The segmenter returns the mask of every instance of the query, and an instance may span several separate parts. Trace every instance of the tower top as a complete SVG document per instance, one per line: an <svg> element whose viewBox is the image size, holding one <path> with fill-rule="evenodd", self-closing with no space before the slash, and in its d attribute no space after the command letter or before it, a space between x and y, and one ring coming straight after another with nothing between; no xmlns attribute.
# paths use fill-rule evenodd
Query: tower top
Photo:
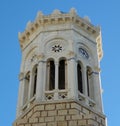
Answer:
<svg viewBox="0 0 120 126"><path fill-rule="evenodd" d="M85 37L87 37L87 35L90 35L92 40L93 38L96 42L97 45L98 57L100 61L103 55L102 47L102 43L101 32L100 27L92 25L89 18L87 17L82 18L79 16L77 14L76 10L73 8L72 7L68 13L66 13L62 12L58 10L54 10L53 13L49 14L50 15L45 15L41 12L38 12L37 16L36 17L35 21L31 22L32 21L28 21L27 25L24 32L20 33L19 31L18 37L20 42L20 44L22 51L26 48L28 44L32 42L36 36L40 34L42 32L44 32L49 29L46 29L46 25L48 27L50 25L68 24L70 24L75 25L80 28L88 34L84 34ZM73 29L75 28L71 26L71 29Z"/></svg>

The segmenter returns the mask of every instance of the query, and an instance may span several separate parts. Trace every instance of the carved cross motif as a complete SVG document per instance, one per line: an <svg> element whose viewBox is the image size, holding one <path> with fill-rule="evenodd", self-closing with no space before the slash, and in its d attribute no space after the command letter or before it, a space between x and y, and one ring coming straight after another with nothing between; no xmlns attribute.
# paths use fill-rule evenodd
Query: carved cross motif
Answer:
<svg viewBox="0 0 120 126"><path fill-rule="evenodd" d="M56 45L52 47L52 51L57 52L63 51L62 50L62 46L58 45Z"/></svg>

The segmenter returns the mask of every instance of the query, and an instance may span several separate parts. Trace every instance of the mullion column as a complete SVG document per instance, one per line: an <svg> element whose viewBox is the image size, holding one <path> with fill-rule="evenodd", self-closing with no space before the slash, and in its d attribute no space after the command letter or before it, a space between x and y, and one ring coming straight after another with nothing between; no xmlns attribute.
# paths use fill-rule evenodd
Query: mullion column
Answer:
<svg viewBox="0 0 120 126"><path fill-rule="evenodd" d="M19 90L18 97L17 110L16 116L18 117L22 114L22 110L24 97L24 83L25 79L24 78L20 78Z"/></svg>
<svg viewBox="0 0 120 126"><path fill-rule="evenodd" d="M37 74L37 80L36 93L36 101L41 101L42 100L43 92L43 63L41 60L38 65L37 70L38 71Z"/></svg>
<svg viewBox="0 0 120 126"><path fill-rule="evenodd" d="M77 99L78 97L77 81L77 64L74 58L70 59L68 61L68 91L69 89L68 97L70 98Z"/></svg>
<svg viewBox="0 0 120 126"><path fill-rule="evenodd" d="M84 89L85 101L88 106L88 98L87 100L88 96L88 92L87 79L86 70L86 66L83 66L82 70L83 74L83 81L84 79L83 83Z"/></svg>
<svg viewBox="0 0 120 126"><path fill-rule="evenodd" d="M54 98L57 99L58 99L58 85L59 73L59 63L57 62L55 62L55 91Z"/></svg>
<svg viewBox="0 0 120 126"><path fill-rule="evenodd" d="M33 74L31 70L30 73L30 80L28 93L28 101L29 103L33 92ZM29 106L28 105L28 107L29 107Z"/></svg>
<svg viewBox="0 0 120 126"><path fill-rule="evenodd" d="M98 72L93 72L93 76L92 74L93 80L93 85L95 90L94 91L94 98L96 105L96 109L97 107L98 111L102 112L102 104L101 91L101 86L100 73Z"/></svg>

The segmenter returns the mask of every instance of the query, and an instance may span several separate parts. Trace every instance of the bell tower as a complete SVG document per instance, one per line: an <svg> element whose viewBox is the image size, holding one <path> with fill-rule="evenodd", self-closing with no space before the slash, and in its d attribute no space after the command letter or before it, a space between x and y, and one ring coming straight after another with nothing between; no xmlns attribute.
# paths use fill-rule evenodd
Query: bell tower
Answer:
<svg viewBox="0 0 120 126"><path fill-rule="evenodd" d="M37 16L34 22L28 22L25 30L23 33L19 33L19 39L22 52L22 60L20 72L19 77L20 82L17 109L17 114L16 119L13 125L16 126L106 126L105 119L103 112L101 93L100 70L100 61L103 55L102 50L101 33L100 28L92 25L87 17L83 18L79 17L76 12L75 9L71 9L68 13L64 13L58 10L53 11L53 13L49 15L44 15L42 12L38 12Z"/></svg>

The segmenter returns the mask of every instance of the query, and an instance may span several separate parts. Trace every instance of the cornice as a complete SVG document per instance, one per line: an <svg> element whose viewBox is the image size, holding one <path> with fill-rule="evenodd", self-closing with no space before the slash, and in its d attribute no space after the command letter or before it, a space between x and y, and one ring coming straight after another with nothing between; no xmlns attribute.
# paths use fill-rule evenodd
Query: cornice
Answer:
<svg viewBox="0 0 120 126"><path fill-rule="evenodd" d="M44 26L48 26L58 24L64 24L71 23L75 24L83 30L94 37L97 40L100 35L100 28L92 25L89 20L89 19L85 17L86 18L82 18L77 15L76 10L72 8L69 12L70 13L64 13L58 10L54 10L52 14L48 15L44 15L42 12L38 12L38 13L34 22L30 22L30 21L28 22L24 32L20 33L19 31L18 37L20 42L21 49L23 50L29 43L30 38L37 30L38 29L42 28ZM100 47L101 45L101 44L100 40L98 43L99 43L100 46L99 46L97 47L101 49L98 49L100 54L99 53L100 58L102 54L102 47Z"/></svg>

